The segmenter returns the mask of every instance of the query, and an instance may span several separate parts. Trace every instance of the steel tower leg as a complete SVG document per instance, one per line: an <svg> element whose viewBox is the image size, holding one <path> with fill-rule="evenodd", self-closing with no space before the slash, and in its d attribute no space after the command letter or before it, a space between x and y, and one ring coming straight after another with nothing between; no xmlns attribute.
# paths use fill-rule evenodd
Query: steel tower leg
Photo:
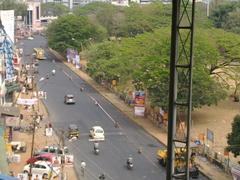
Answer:
<svg viewBox="0 0 240 180"><path fill-rule="evenodd" d="M194 18L195 6L195 0L172 0L172 19L171 42L170 74L169 97L169 105L168 128L168 153L167 170L167 174L166 179L169 180L177 178L185 179L189 180L189 170L190 148L190 131L191 121L192 99L192 83L193 49ZM184 158L185 166L185 171L182 173L176 173L175 166L175 148L180 147L186 147L186 154Z"/></svg>

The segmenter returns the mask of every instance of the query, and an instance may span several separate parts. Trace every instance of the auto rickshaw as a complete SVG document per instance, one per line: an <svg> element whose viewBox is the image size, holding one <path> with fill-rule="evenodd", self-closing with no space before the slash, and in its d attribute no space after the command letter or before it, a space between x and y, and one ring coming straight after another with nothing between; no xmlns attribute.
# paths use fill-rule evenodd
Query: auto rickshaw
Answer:
<svg viewBox="0 0 240 180"><path fill-rule="evenodd" d="M78 128L77 125L74 124L70 124L68 128L68 138L70 139L75 138L79 138L79 133L80 135L79 130Z"/></svg>

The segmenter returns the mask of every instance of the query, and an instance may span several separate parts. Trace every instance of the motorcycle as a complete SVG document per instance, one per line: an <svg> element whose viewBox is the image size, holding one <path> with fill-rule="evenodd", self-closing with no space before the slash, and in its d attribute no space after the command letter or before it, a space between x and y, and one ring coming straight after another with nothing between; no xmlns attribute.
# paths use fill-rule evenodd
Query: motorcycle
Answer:
<svg viewBox="0 0 240 180"><path fill-rule="evenodd" d="M94 148L94 152L97 156L99 153L99 148Z"/></svg>
<svg viewBox="0 0 240 180"><path fill-rule="evenodd" d="M97 156L99 153L99 144L100 143L96 142L94 144L94 152Z"/></svg>
<svg viewBox="0 0 240 180"><path fill-rule="evenodd" d="M133 169L133 162L132 158L128 158L127 161L127 167L129 170Z"/></svg>

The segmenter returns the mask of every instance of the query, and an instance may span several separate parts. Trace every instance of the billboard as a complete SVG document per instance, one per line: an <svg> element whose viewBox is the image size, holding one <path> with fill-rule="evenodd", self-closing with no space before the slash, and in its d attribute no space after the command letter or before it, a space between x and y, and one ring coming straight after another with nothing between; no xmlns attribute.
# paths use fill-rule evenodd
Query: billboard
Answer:
<svg viewBox="0 0 240 180"><path fill-rule="evenodd" d="M0 15L2 22L2 23L7 34L8 35L12 42L14 42L14 10L2 10L0 11Z"/></svg>
<svg viewBox="0 0 240 180"><path fill-rule="evenodd" d="M135 104L134 108L134 112L136 116L144 116L145 110L145 92L143 91L135 91L134 96L134 100Z"/></svg>

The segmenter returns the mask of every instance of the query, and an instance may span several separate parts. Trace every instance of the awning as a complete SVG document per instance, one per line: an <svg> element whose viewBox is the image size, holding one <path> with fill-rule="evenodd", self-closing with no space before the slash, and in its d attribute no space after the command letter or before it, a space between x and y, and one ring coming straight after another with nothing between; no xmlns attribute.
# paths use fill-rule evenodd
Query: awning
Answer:
<svg viewBox="0 0 240 180"><path fill-rule="evenodd" d="M15 116L19 116L20 115L20 111L18 107L10 107L0 106L0 114L2 115Z"/></svg>
<svg viewBox="0 0 240 180"><path fill-rule="evenodd" d="M12 84L7 86L6 84L6 89L7 89L6 93L10 93L15 91L19 91L20 89L20 85L17 83L12 83Z"/></svg>

